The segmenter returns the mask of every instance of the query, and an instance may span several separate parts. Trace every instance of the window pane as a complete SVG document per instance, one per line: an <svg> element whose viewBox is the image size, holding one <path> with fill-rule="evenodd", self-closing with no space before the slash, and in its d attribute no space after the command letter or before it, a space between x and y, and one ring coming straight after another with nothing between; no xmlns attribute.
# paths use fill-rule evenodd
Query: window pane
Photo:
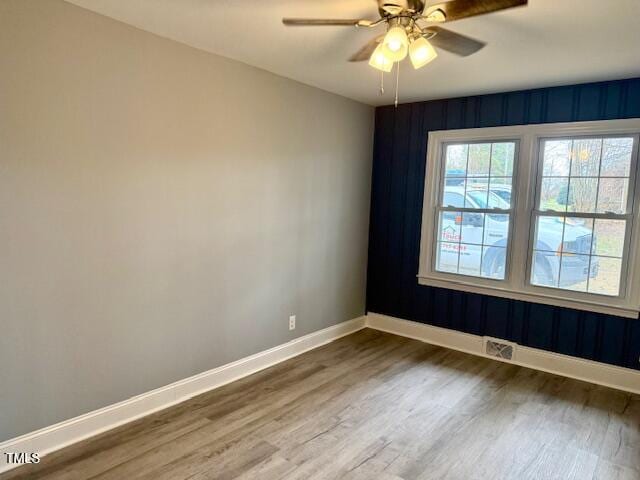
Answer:
<svg viewBox="0 0 640 480"><path fill-rule="evenodd" d="M573 212L583 212L581 213L595 212L596 202L596 195L598 186L598 182L597 178L575 178L571 177L569 184L569 187L567 203L567 210Z"/></svg>
<svg viewBox="0 0 640 480"><path fill-rule="evenodd" d="M486 246L495 246L506 247L508 242L509 222L509 215L505 214L485 214L484 239L483 244Z"/></svg>
<svg viewBox="0 0 640 480"><path fill-rule="evenodd" d="M565 211L585 213L594 212L603 213L607 212L626 213L626 205L629 179L624 176L629 175L633 142L633 138L593 138L589 139L561 140L544 140L543 159L543 173L541 181L539 208L543 210ZM570 173L570 178L564 178Z"/></svg>
<svg viewBox="0 0 640 480"><path fill-rule="evenodd" d="M561 257L561 262L559 280L559 287L565 289L577 291L586 291L587 287L587 280L589 269L589 255L579 255L563 253Z"/></svg>
<svg viewBox="0 0 640 480"><path fill-rule="evenodd" d="M482 246L478 245L463 244L460 245L460 250L459 273L461 274L479 276L480 274L480 269L482 258Z"/></svg>
<svg viewBox="0 0 640 480"><path fill-rule="evenodd" d="M534 248L537 250L555 253L560 251L563 238L564 217L555 216L539 216L537 221L534 244Z"/></svg>
<svg viewBox="0 0 640 480"><path fill-rule="evenodd" d="M501 280L505 278L506 264L506 248L496 247L489 247L485 246L483 249L482 276L488 278L499 279Z"/></svg>
<svg viewBox="0 0 640 480"><path fill-rule="evenodd" d="M616 178L601 178L599 184L598 191L597 212L600 213L611 212L623 214L627 209L628 179Z"/></svg>
<svg viewBox="0 0 640 480"><path fill-rule="evenodd" d="M450 272L457 273L458 269L458 262L459 244L455 243L438 242L437 246L436 263L436 270L444 272Z"/></svg>
<svg viewBox="0 0 640 480"><path fill-rule="evenodd" d="M505 201L501 196L494 192L489 191L488 198L488 208L494 208L505 209L505 210L510 208L508 201ZM509 194L510 196L510 191Z"/></svg>
<svg viewBox="0 0 640 480"><path fill-rule="evenodd" d="M543 210L549 210L587 213L591 212L604 213L626 213L627 195L629 187L629 175L633 145L633 138L601 138L566 140L544 140L543 174L541 180L539 208ZM564 178L570 172L570 178Z"/></svg>
<svg viewBox="0 0 640 480"><path fill-rule="evenodd" d="M491 143L484 143L482 144L473 144L469 145L468 176L489 176L491 153Z"/></svg>
<svg viewBox="0 0 640 480"><path fill-rule="evenodd" d="M571 159L571 176L590 177L597 177L599 172L600 158L602 143L602 139L581 139L574 141Z"/></svg>
<svg viewBox="0 0 640 480"><path fill-rule="evenodd" d="M568 176L570 172L570 161L572 140L548 140L544 142L543 165L543 176Z"/></svg>
<svg viewBox="0 0 640 480"><path fill-rule="evenodd" d="M443 206L463 208L464 206L464 187L449 186L447 185L444 190L443 200L442 204Z"/></svg>
<svg viewBox="0 0 640 480"><path fill-rule="evenodd" d="M595 219L594 240L592 250L592 254L597 255L616 257L622 258L626 229L626 221L622 220L609 220Z"/></svg>
<svg viewBox="0 0 640 480"><path fill-rule="evenodd" d="M620 280L622 265L622 260L613 258L593 256L592 259L592 265L588 291L594 293L605 295L615 296L619 295L620 285Z"/></svg>
<svg viewBox="0 0 640 480"><path fill-rule="evenodd" d="M482 244L484 228L484 219L485 215L481 213L465 212L462 214L461 227L461 242L465 243L481 245Z"/></svg>
<svg viewBox="0 0 640 480"><path fill-rule="evenodd" d="M460 242L460 228L462 216L461 212L440 212L438 240L440 241L447 242Z"/></svg>
<svg viewBox="0 0 640 480"><path fill-rule="evenodd" d="M513 166L515 154L515 142L506 142L504 143L495 143L492 145L491 162L491 171L490 173L492 177L499 176L504 176L509 177L513 175Z"/></svg>
<svg viewBox="0 0 640 480"><path fill-rule="evenodd" d="M554 253L548 252L542 252L534 250L533 257L533 261L531 275L531 283L535 285L553 287L557 287L558 283L559 259Z"/></svg>
<svg viewBox="0 0 640 480"><path fill-rule="evenodd" d="M542 216L537 218L531 277L531 284L559 288L569 290L618 296L623 248L625 236L626 221L572 217Z"/></svg>
<svg viewBox="0 0 640 480"><path fill-rule="evenodd" d="M446 206L483 209L490 208L509 209L511 200L512 177L515 152L515 142L502 142L498 143L482 143L463 145L448 145L446 151L444 188L441 205Z"/></svg>
<svg viewBox="0 0 640 480"><path fill-rule="evenodd" d="M593 219L566 217L565 221L562 252L570 254L581 254L588 255L591 253L592 245L591 246L593 231Z"/></svg>
<svg viewBox="0 0 640 480"><path fill-rule="evenodd" d="M540 197L540 209L543 210L566 211L568 194L568 178L543 178L542 181Z"/></svg>
<svg viewBox="0 0 640 480"><path fill-rule="evenodd" d="M446 150L446 154L445 177L464 177L466 173L468 145L448 145Z"/></svg>
<svg viewBox="0 0 640 480"><path fill-rule="evenodd" d="M467 188L465 200L465 208L487 208L488 202L487 198L489 182L487 178L469 178L467 181Z"/></svg>
<svg viewBox="0 0 640 480"><path fill-rule="evenodd" d="M509 208L511 204L512 188L512 177L491 177L489 189L490 193L488 197L489 208Z"/></svg>
<svg viewBox="0 0 640 480"><path fill-rule="evenodd" d="M629 177L633 144L633 138L611 138L603 140L603 145L601 169L600 175L604 177L616 176L621 177Z"/></svg>

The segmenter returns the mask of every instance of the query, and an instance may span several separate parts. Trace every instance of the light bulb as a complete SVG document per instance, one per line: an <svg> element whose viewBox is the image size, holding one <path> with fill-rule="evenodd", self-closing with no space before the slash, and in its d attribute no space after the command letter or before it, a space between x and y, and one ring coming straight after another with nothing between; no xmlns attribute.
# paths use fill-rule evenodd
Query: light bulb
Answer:
<svg viewBox="0 0 640 480"><path fill-rule="evenodd" d="M394 62L400 61L406 57L409 43L405 28L397 25L390 28L383 40L382 47L386 58Z"/></svg>
<svg viewBox="0 0 640 480"><path fill-rule="evenodd" d="M424 66L436 58L438 54L431 44L423 37L419 37L412 42L409 47L409 54L411 62L414 68L418 69Z"/></svg>
<svg viewBox="0 0 640 480"><path fill-rule="evenodd" d="M382 43L377 46L377 47L371 56L369 61L369 65L377 69L387 73L391 71L393 67L393 61L387 58L384 53Z"/></svg>

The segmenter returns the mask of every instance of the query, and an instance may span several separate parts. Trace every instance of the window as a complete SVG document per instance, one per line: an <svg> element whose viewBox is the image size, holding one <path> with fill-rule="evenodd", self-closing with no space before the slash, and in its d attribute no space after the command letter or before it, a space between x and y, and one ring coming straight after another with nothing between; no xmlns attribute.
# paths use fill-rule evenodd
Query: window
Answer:
<svg viewBox="0 0 640 480"><path fill-rule="evenodd" d="M632 200L630 196L631 170L634 136L558 139L546 139L541 141L541 165L537 182L539 186L535 213L535 230L530 281L536 285L618 297L620 293L624 247L627 236L628 213L631 209Z"/></svg>
<svg viewBox="0 0 640 480"><path fill-rule="evenodd" d="M640 120L633 120L539 125L431 132L429 137L419 278L421 284L431 285L633 317L637 317L640 306L640 272L638 268L637 234L632 225L638 221L636 178Z"/></svg>
<svg viewBox="0 0 640 480"><path fill-rule="evenodd" d="M493 192L498 191L511 191L516 142L479 143L446 145L444 152L444 169L440 191L441 200L437 208L438 224L435 267L437 271L504 280L511 213L510 197L506 199Z"/></svg>

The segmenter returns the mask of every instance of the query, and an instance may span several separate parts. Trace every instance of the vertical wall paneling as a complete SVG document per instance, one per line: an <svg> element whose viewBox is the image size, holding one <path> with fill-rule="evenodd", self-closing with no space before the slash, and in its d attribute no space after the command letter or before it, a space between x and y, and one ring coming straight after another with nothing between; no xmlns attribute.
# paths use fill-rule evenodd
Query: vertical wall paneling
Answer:
<svg viewBox="0 0 640 480"><path fill-rule="evenodd" d="M368 310L474 334L494 336L529 346L640 370L640 321L636 320L418 285L417 278L427 140L429 131L436 130L575 121L585 121L640 117L640 79L635 79L539 89L400 105L397 109L392 106L378 107L376 114L367 296Z"/></svg>

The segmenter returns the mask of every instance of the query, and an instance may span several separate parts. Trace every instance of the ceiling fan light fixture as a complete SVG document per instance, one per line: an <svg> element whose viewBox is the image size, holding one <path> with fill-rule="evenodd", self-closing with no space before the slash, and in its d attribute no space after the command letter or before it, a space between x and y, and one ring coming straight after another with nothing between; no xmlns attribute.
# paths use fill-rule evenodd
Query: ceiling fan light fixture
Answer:
<svg viewBox="0 0 640 480"><path fill-rule="evenodd" d="M394 62L386 57L384 52L382 43L380 43L374 51L371 56L369 61L369 65L376 69L387 73L391 71L393 67Z"/></svg>
<svg viewBox="0 0 640 480"><path fill-rule="evenodd" d="M381 45L386 58L394 62L403 60L407 55L409 43L408 37L405 28L399 25L394 25L387 32Z"/></svg>
<svg viewBox="0 0 640 480"><path fill-rule="evenodd" d="M413 40L409 47L409 54L411 62L414 68L418 69L426 65L432 61L438 56L437 52L431 44L424 37L420 37Z"/></svg>

